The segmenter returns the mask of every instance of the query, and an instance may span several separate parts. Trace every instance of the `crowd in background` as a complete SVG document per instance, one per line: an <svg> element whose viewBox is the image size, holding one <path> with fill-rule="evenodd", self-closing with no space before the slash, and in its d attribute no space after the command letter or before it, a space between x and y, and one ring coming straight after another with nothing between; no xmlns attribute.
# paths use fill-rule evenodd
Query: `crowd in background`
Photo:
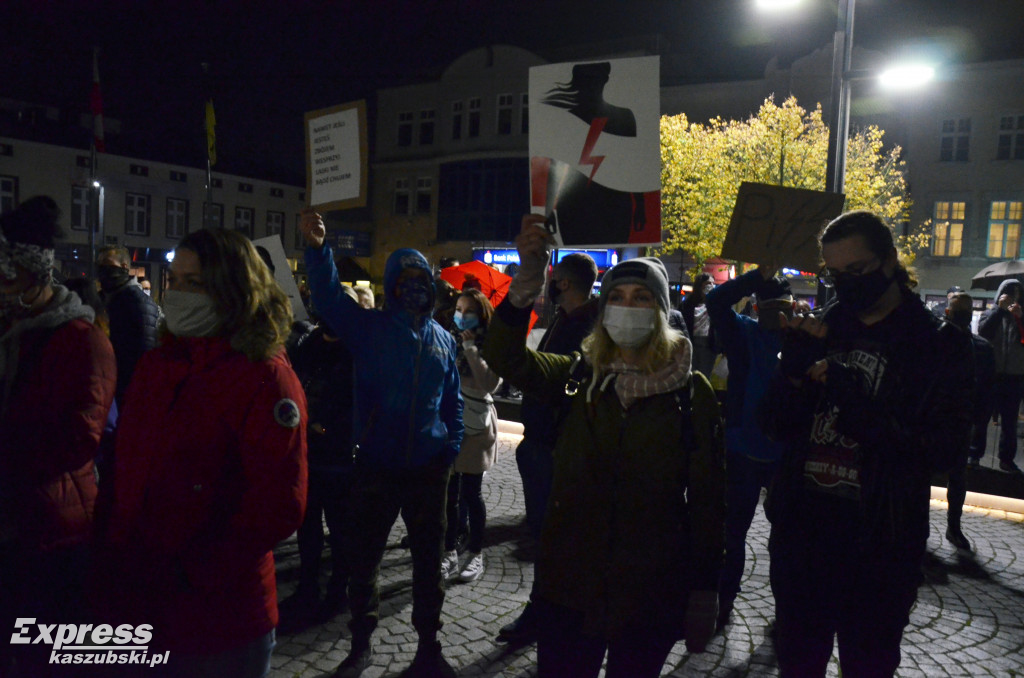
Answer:
<svg viewBox="0 0 1024 678"><path fill-rule="evenodd" d="M554 266L542 216L526 215L516 242L521 262L500 304L469 284L461 291L439 282L424 255L410 248L391 252L384 271L381 309L369 289L341 284L320 214L306 209L301 218L312 323L294 324L289 300L274 280L272 262L240 233L218 229L192 232L179 242L159 307L130 274L127 252L114 246L97 253L97 278L55 282L53 257L61 218L52 199L37 196L0 218L0 627L25 616L53 622L152 625L152 652L170 651L166 676L266 676L277 635L329 620L349 609L350 650L334 675L356 677L371 665L380 605L378 576L390 529L401 515L413 564L413 626L420 640L406 676L453 676L439 636L447 582L475 582L486 570L486 511L482 488L497 453L496 393L506 384L522 391L523 437L515 453L537 565L529 604L497 637L506 643L536 643L540 676L657 676L676 641L699 653L730 622L744 571L746 536L764 491L775 607L774 640L782 676L823 676L837 638L841 665L848 675L893 675L922 572L932 474L949 473L948 541L965 553L972 548L960 525L967 467L978 463L993 410L1000 418L999 468L1015 473L1017 415L1024 390L1023 285L1004 283L973 336L970 296L952 289L941 319L925 308L882 220L868 212L849 212L827 225L821 234L822 282L833 291L831 303L810 313L770 261L717 287L705 274L674 309L665 266L650 256L623 261L603 274L600 296L591 296L599 271L587 255L571 254ZM46 645L0 645L0 677L57 676ZM297 591L278 607L273 548L297 529L300 565ZM527 346L532 311L541 297L556 308L536 350ZM324 542L332 552L326 590L319 585Z"/></svg>

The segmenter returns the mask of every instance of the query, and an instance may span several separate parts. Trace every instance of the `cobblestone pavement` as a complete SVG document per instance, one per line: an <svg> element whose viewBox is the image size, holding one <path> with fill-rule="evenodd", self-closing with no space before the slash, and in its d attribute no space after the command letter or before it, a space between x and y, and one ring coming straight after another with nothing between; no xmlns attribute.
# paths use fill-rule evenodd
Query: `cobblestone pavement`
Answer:
<svg viewBox="0 0 1024 678"><path fill-rule="evenodd" d="M1024 515L965 508L962 529L975 546L974 558L960 558L944 540L946 504L933 500L926 582L921 588L903 642L903 657L898 677L973 676L1024 676ZM523 518L523 502L514 452L518 437L501 434L498 462L486 477L482 488L489 513L485 546L486 572L473 584L450 583L442 615L444 653L461 676L536 676L534 646L515 649L493 641L499 627L515 619L528 596L533 575ZM681 642L674 648L663 671L669 676L777 676L773 648L765 632L773 617L773 603L768 583L767 542L769 527L759 509L748 536L748 558L743 590L736 602L733 622L701 655L688 655ZM374 636L374 663L363 675L369 678L398 675L412 660L418 639L411 625L411 561L408 551L397 545L406 530L400 519L393 529L381 570L381 622ZM305 678L331 674L349 651L348 614L344 614L327 623L292 635L280 635L272 661L272 678ZM277 548L279 593L282 599L294 590L298 561L294 536ZM837 659L834 655L827 676L839 676Z"/></svg>

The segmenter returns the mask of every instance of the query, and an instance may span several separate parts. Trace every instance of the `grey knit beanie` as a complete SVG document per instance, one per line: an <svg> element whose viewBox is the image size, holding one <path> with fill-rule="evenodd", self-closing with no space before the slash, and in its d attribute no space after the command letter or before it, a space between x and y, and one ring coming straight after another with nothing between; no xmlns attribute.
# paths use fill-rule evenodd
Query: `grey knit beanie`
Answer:
<svg viewBox="0 0 1024 678"><path fill-rule="evenodd" d="M669 310L669 287L667 273L664 265L659 259L652 257L641 257L622 262L610 269L601 280L600 306L602 310L607 303L611 290L622 284L639 284L645 286L653 293L662 312L667 315Z"/></svg>

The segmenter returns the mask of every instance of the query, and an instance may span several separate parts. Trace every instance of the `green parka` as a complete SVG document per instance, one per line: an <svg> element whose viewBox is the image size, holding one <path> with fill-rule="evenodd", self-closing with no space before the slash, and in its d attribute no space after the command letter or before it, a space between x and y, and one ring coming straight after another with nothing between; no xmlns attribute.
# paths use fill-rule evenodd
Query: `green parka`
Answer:
<svg viewBox="0 0 1024 678"><path fill-rule="evenodd" d="M610 637L626 628L667 628L681 637L689 590L715 591L724 548L725 470L722 458L706 458L693 436L711 435L716 422L693 429L689 409L682 409L677 392L649 396L624 409L611 385L599 393L595 387L592 403L586 403L587 382L583 382L573 399L554 450L554 476L537 558L535 593L547 601L584 612L584 632ZM492 319L483 355L493 370L524 391L555 403L564 391L578 353L571 356L536 352L525 348L529 309L518 309L506 300Z"/></svg>

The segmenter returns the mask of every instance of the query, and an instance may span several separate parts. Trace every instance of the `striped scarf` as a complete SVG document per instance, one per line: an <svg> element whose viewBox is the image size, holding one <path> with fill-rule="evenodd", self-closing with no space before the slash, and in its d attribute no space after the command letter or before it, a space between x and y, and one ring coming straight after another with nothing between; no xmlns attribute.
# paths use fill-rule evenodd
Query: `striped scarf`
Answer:
<svg viewBox="0 0 1024 678"><path fill-rule="evenodd" d="M652 373L644 373L637 367L628 365L621 360L615 360L607 366L607 375L599 388L603 391L609 381L614 378L614 387L621 403L627 409L639 400L657 394L673 392L683 387L688 381L691 369L692 349L689 341L684 341L666 366Z"/></svg>

